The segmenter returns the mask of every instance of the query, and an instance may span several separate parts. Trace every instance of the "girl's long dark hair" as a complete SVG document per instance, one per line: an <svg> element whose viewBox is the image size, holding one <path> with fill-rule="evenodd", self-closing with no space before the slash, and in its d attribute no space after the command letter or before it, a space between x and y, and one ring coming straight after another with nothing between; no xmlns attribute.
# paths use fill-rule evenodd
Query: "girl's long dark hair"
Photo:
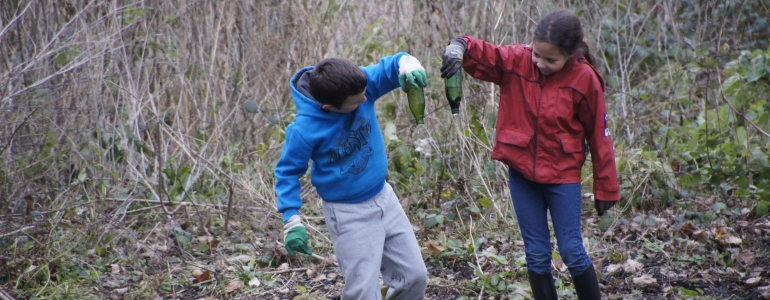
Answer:
<svg viewBox="0 0 770 300"><path fill-rule="evenodd" d="M535 41L549 43L558 47L563 54L570 55L577 53L581 54L591 65L594 65L595 59L591 52L588 44L585 40L581 22L574 14L563 10L559 10L546 14L540 21L535 31L534 38Z"/></svg>

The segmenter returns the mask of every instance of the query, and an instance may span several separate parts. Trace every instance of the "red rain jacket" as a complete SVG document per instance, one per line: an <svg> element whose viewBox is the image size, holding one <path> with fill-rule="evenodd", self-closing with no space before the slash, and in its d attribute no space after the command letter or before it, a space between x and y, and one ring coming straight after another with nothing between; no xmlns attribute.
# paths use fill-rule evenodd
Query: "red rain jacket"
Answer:
<svg viewBox="0 0 770 300"><path fill-rule="evenodd" d="M586 157L585 141L587 141L592 157L594 180L594 195L596 200L613 201L620 199L619 187L612 139L607 126L606 107L604 97L604 82L594 68L581 56L569 60L562 69L548 77L542 75L532 60L532 48L528 45L514 45L498 46L465 35L462 39L467 43L463 66L464 70L475 78L497 84L500 88L500 101L496 129L496 137L492 157L515 169L530 181L555 184L580 183L581 173Z"/></svg>

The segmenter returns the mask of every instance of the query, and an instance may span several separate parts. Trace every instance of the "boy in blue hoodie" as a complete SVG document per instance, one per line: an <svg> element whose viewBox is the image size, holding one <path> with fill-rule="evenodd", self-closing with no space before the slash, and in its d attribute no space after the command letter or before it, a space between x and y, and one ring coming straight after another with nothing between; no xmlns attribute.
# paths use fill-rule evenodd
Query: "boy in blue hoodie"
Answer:
<svg viewBox="0 0 770 300"><path fill-rule="evenodd" d="M285 248L292 257L297 252L313 254L308 245L308 236L299 214L302 204L300 178L307 172L308 160L312 160L311 181L321 199L327 226L333 242L336 257L345 281L341 299L381 299L379 276L381 271L383 281L389 288L386 299L423 299L427 283L427 271L411 225L392 188L386 181L388 163L383 136L376 116L374 103L382 96L399 87L405 91L407 83L421 88L427 85L426 73L418 60L405 52L382 58L376 65L360 67L346 59L332 58L323 60L316 65L299 70L289 82L297 111L294 121L287 127L282 154L275 168L277 203L278 211L283 214Z"/></svg>

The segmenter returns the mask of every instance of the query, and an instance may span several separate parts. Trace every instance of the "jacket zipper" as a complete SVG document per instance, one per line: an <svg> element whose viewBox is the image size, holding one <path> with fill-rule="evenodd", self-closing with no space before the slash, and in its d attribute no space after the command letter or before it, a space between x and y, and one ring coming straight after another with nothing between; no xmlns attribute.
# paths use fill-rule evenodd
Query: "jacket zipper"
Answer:
<svg viewBox="0 0 770 300"><path fill-rule="evenodd" d="M543 93L545 84L548 80L547 77L542 84L538 84L540 87L541 91L539 99L537 116L536 118L534 144L533 172L533 181L537 182L537 160L538 148L539 126L539 120L542 104Z"/></svg>

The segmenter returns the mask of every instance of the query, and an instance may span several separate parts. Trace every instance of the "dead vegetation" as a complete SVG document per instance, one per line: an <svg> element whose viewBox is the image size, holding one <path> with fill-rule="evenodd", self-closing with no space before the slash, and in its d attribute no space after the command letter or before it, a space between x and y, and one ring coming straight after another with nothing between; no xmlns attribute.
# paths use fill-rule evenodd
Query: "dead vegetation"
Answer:
<svg viewBox="0 0 770 300"><path fill-rule="evenodd" d="M417 231L430 272L429 299L514 299L528 297L523 247L511 210L503 166L490 160L497 99L495 85L467 80L461 115L450 116L438 72L441 51L450 37L468 34L499 44L527 43L541 13L558 7L578 11L601 62L599 67L607 82L626 204L605 218L594 217L590 195L585 198L584 241L600 272L602 289L611 299L770 299L770 220L756 211L758 194L740 196L735 188L719 194L708 188L686 190L674 177L677 164L646 153L667 147L651 135L653 124L675 124L677 118L695 118L715 105L712 73L685 73L690 79L674 84L690 61L702 63L687 45L720 41L731 49L715 54L734 59L740 50L767 49L767 32L751 31L767 8L763 3L748 4L753 16L730 3L679 1L596 1L586 4L581 1L514 3L507 1L339 1L293 0L224 1L86 0L48 1L12 0L0 5L0 299L337 299L342 286L316 194L307 181L303 192L305 216L316 256L289 259L281 245L280 217L275 211L272 168L280 152L285 125L294 118L288 80L296 70L326 57L342 56L367 66L385 55L405 50L420 59L429 74L426 126L413 127L402 92L390 93L379 105L391 161L390 177ZM561 297L575 298L568 274L557 257L554 265ZM747 34L720 40L721 32ZM733 176L762 178L748 171Z"/></svg>

